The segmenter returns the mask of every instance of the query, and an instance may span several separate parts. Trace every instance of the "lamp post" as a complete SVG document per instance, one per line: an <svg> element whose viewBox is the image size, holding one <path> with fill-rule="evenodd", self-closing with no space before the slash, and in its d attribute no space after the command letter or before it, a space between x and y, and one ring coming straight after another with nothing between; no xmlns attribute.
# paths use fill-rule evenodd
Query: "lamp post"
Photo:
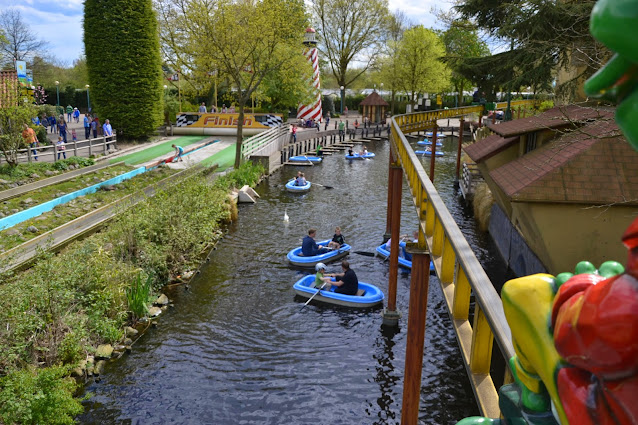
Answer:
<svg viewBox="0 0 638 425"><path fill-rule="evenodd" d="M55 81L56 89L57 98L56 109L56 114L59 113L59 81Z"/></svg>
<svg viewBox="0 0 638 425"><path fill-rule="evenodd" d="M87 84L85 85L87 92L87 101L88 113L92 112L91 111L90 102L89 87L91 87Z"/></svg>
<svg viewBox="0 0 638 425"><path fill-rule="evenodd" d="M344 91L345 87L344 86L340 86L341 94L341 104L340 113L343 114L344 108Z"/></svg>

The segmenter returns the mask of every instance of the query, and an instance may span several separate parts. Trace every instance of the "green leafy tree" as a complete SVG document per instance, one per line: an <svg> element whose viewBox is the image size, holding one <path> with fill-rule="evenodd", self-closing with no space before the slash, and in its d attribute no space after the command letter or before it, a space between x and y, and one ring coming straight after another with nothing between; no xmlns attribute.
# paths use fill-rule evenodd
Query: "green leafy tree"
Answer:
<svg viewBox="0 0 638 425"><path fill-rule="evenodd" d="M396 70L400 87L409 95L410 103L414 104L417 94L421 93L441 91L449 85L449 69L441 60L445 54L445 46L435 32L419 25L405 31L401 40L397 55L397 65Z"/></svg>
<svg viewBox="0 0 638 425"><path fill-rule="evenodd" d="M494 87L503 86L514 89L523 86L531 86L535 89L549 86L557 74L561 76L557 93L568 98L574 95L579 86L609 58L609 51L594 40L589 31L589 18L596 0L566 1L522 0L461 0L456 8L463 18L471 20L490 36L508 46L509 50L490 57L470 58L465 61L463 72L468 76L473 75L482 76L486 85Z"/></svg>
<svg viewBox="0 0 638 425"><path fill-rule="evenodd" d="M0 147L5 159L10 166L15 167L18 165L18 149L25 146L24 140L22 134L24 124L31 125L31 118L36 115L36 108L30 105L9 107L0 108Z"/></svg>
<svg viewBox="0 0 638 425"><path fill-rule="evenodd" d="M457 102L458 106L463 106L463 91L477 82L468 79L457 69L466 58L472 58L483 57L489 55L490 51L486 43L479 38L477 27L465 20L453 20L450 25L449 28L442 33L442 39L445 45L446 51L445 61L452 70L450 81L457 93Z"/></svg>
<svg viewBox="0 0 638 425"><path fill-rule="evenodd" d="M180 68L186 67L188 62L196 62L200 68L208 66L210 71L215 70L231 82L239 110L236 147L235 168L239 167L242 158L241 149L243 134L244 108L250 102L253 95L266 78L273 78L278 73L285 75L299 65L304 31L308 23L302 0L221 0L214 3L206 0L193 0L186 4L179 0L164 0L159 2L160 13L166 24L180 29L174 32L165 29L163 40L170 43L167 52Z"/></svg>
<svg viewBox="0 0 638 425"><path fill-rule="evenodd" d="M339 86L347 87L371 67L381 52L387 34L388 14L388 5L387 0L317 0L313 2L312 11L318 22L319 49L327 59L331 70ZM357 72L349 74L350 65L355 61L362 63Z"/></svg>
<svg viewBox="0 0 638 425"><path fill-rule="evenodd" d="M155 130L162 122L162 98L163 98L157 21L151 0L86 0L84 4L84 40L92 104L103 119L109 119L117 132L126 138L143 138Z"/></svg>

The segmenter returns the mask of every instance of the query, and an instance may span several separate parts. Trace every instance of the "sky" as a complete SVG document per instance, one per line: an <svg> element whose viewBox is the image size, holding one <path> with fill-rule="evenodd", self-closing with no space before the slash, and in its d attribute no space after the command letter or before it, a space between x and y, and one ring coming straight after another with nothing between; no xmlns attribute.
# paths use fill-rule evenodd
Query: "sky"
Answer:
<svg viewBox="0 0 638 425"><path fill-rule="evenodd" d="M23 19L39 38L49 43L48 53L61 64L69 67L84 53L82 20L83 16L83 0L0 0L0 10L12 7L20 11ZM399 9L403 10L408 18L415 24L422 24L427 27L435 26L436 18L431 12L433 6L440 8L448 9L451 5L445 1L425 0L388 0L391 12Z"/></svg>

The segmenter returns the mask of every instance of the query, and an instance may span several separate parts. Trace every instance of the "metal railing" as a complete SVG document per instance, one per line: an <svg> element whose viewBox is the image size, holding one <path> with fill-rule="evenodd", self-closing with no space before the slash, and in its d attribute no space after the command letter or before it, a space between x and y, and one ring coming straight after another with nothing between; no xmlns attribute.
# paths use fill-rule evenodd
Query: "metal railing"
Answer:
<svg viewBox="0 0 638 425"><path fill-rule="evenodd" d="M279 126L258 134L247 139L242 142L242 155L245 160L252 155L270 155L281 150L290 135L287 124L286 126Z"/></svg>
<svg viewBox="0 0 638 425"><path fill-rule="evenodd" d="M510 102L510 106L511 108L518 107L533 107L540 102L537 100L515 100L517 101L512 101ZM507 107L508 102L496 102L495 105L495 109L506 109Z"/></svg>
<svg viewBox="0 0 638 425"><path fill-rule="evenodd" d="M64 150L60 150L56 144L18 149L17 151L17 159L19 163L23 163L36 161L53 162L58 161L58 152L62 158L63 152L71 156L83 156L88 157L99 154L106 154L111 146L117 146L117 136L114 132L114 135L109 137L101 136L97 138L73 141L65 143Z"/></svg>
<svg viewBox="0 0 638 425"><path fill-rule="evenodd" d="M492 283L480 264L451 214L446 207L406 138L404 132L419 131L434 127L437 119L465 115L482 111L482 106L478 106L396 116L391 119L391 145L397 160L404 170L430 254L440 281L467 371L482 415L493 418L499 418L498 393L490 373L493 341L495 339L504 358L508 359L515 355L510 330L505 317L501 300ZM473 292L475 297L473 323L469 322L470 308L470 297ZM506 365L505 378L506 382L510 380L509 369Z"/></svg>

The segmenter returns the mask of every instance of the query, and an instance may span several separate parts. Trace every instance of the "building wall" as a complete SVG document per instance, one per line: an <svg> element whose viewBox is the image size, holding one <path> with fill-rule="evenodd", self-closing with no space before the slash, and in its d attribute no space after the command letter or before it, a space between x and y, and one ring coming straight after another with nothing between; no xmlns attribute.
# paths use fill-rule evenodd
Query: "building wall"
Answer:
<svg viewBox="0 0 638 425"><path fill-rule="evenodd" d="M605 261L614 260L624 264L628 252L621 242L621 237L627 227L638 215L638 206L625 206L621 205L598 207L580 204L559 204L514 202L512 206L511 222L520 233L528 246L538 257L550 273L555 274L567 271L573 272L574 266L579 262L585 260L592 262L597 267Z"/></svg>

